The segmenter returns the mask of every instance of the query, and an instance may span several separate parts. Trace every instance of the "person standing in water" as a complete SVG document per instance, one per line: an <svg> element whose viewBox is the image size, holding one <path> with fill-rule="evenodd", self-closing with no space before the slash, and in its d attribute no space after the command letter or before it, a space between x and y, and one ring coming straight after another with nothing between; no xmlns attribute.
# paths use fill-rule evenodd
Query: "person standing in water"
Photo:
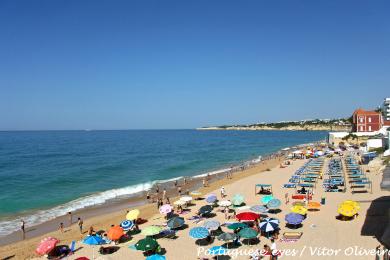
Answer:
<svg viewBox="0 0 390 260"><path fill-rule="evenodd" d="M21 226L22 238L24 241L25 237L25 223L23 219L21 221Z"/></svg>

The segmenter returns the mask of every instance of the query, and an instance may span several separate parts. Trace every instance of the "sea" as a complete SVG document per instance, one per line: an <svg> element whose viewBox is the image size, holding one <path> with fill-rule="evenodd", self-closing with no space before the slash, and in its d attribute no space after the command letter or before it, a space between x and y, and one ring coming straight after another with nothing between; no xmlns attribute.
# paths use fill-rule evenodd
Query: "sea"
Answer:
<svg viewBox="0 0 390 260"><path fill-rule="evenodd" d="M0 237L11 233L19 228L22 216L28 226L36 225L63 215L68 212L103 203L112 199L129 196L149 189L157 182L162 182L185 176L199 176L279 151L284 148L326 139L327 132L321 131L209 131L187 130L114 130L110 131L0 131Z"/></svg>

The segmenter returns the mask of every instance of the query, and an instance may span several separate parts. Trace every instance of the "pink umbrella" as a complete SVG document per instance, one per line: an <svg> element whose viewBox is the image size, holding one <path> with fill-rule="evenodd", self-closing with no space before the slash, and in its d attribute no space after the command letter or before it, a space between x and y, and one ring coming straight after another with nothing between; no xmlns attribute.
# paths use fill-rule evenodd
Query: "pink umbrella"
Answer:
<svg viewBox="0 0 390 260"><path fill-rule="evenodd" d="M171 212L172 210L172 206L168 204L164 204L166 205L162 205L159 210L161 214L167 214Z"/></svg>
<svg viewBox="0 0 390 260"><path fill-rule="evenodd" d="M60 241L57 239L52 237L48 237L41 240L41 241L36 250L35 250L37 254L42 255L44 255L50 253L56 246Z"/></svg>

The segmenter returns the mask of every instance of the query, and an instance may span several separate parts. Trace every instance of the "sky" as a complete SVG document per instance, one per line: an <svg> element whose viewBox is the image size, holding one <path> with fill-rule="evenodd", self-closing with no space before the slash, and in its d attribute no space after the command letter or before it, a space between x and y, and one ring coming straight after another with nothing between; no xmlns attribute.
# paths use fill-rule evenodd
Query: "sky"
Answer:
<svg viewBox="0 0 390 260"><path fill-rule="evenodd" d="M390 1L328 0L317 1L207 0L141 0L137 1L101 0L41 0L37 1L1 0L0 5L0 130L89 129L166 129L242 123L271 122L286 120L347 117L358 107L374 110L390 93Z"/></svg>

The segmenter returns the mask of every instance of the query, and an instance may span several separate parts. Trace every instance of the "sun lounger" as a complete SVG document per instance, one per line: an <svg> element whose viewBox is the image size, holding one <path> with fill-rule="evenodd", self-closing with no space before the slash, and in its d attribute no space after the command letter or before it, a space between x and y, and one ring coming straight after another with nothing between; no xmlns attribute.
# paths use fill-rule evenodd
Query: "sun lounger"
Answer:
<svg viewBox="0 0 390 260"><path fill-rule="evenodd" d="M283 234L283 238L286 239L300 239L303 234L302 232L284 232Z"/></svg>
<svg viewBox="0 0 390 260"><path fill-rule="evenodd" d="M296 188L296 184L290 183L286 184L285 185L284 183L283 188Z"/></svg>

